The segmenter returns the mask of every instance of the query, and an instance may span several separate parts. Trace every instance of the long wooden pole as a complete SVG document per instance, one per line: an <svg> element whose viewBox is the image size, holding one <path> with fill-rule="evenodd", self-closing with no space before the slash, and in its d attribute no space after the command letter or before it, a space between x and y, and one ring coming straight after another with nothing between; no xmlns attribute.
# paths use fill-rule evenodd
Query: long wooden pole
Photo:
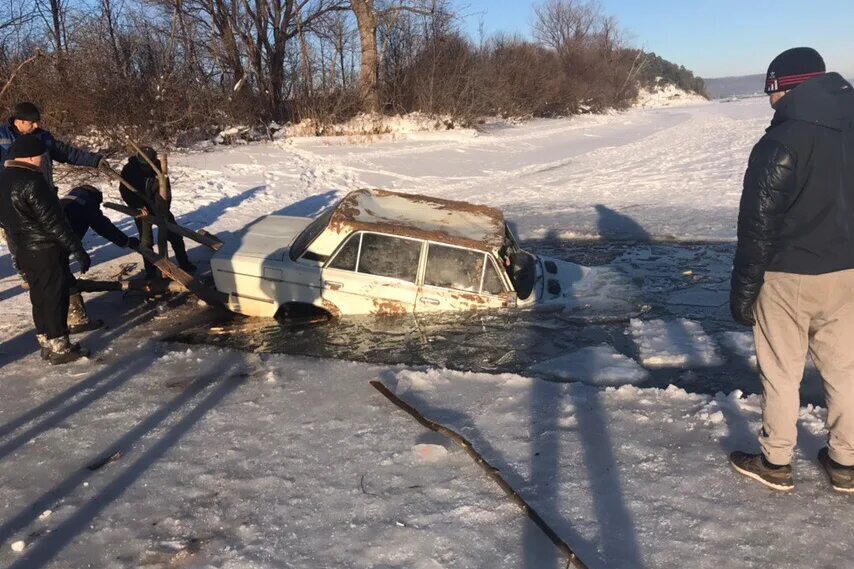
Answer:
<svg viewBox="0 0 854 569"><path fill-rule="evenodd" d="M512 487L500 474L498 469L494 467L477 452L469 441L461 435L450 429L426 418L416 409L392 393L385 385L378 381L371 381L370 384L389 400L425 427L449 438L465 450L468 455L484 470L489 477L499 485L502 489L539 528L552 542L570 563L579 569L589 569L575 553L548 524Z"/></svg>

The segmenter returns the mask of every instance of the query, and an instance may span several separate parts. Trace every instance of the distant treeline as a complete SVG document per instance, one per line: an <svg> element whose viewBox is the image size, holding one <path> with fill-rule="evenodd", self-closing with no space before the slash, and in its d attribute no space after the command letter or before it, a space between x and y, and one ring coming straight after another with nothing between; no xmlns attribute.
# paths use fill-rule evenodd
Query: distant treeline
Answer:
<svg viewBox="0 0 854 569"><path fill-rule="evenodd" d="M658 82L675 85L683 90L700 94L707 97L705 81L683 66L671 62L653 53L645 54L646 63L640 78L643 86L654 86Z"/></svg>
<svg viewBox="0 0 854 569"><path fill-rule="evenodd" d="M41 105L52 129L67 132L93 128L118 140L127 133L174 142L179 133L205 137L217 129L235 124L264 125L312 118L319 125L344 120L360 112L401 113L415 111L445 115L466 123L487 115L520 116L553 116L628 107L635 99L639 85L652 85L659 77L690 91L703 92L702 81L680 66L628 46L615 20L602 12L598 3L575 0L544 0L536 5L530 39L503 35L473 38L460 32L461 0L144 0L38 1L33 3L5 2L0 8L0 109L9 109L16 100L31 100Z"/></svg>

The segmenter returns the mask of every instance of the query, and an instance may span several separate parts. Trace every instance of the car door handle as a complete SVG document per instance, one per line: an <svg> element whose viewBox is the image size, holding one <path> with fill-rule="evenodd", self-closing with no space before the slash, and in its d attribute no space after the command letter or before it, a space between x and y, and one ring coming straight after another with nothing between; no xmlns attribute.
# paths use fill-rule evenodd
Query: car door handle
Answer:
<svg viewBox="0 0 854 569"><path fill-rule="evenodd" d="M426 298L421 298L420 301L425 304L435 305L439 305L440 301L436 299L430 298L428 298L424 297Z"/></svg>
<svg viewBox="0 0 854 569"><path fill-rule="evenodd" d="M338 282L334 281L325 281L324 286L324 288L327 288L333 290L338 290L342 288L343 287L343 283Z"/></svg>

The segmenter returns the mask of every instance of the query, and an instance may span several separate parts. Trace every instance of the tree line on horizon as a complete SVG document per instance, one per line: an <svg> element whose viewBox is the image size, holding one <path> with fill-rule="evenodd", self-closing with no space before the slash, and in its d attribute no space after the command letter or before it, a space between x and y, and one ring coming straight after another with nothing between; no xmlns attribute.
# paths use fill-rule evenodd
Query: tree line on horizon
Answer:
<svg viewBox="0 0 854 569"><path fill-rule="evenodd" d="M198 132L200 136L225 126L239 124L263 125L310 120L319 125L345 120L361 112L393 114L420 111L471 123L484 116L556 116L625 108L635 100L639 87L671 82L687 91L704 93L704 83L685 68L629 46L615 19L605 14L594 0L543 0L536 4L530 39L504 34L472 38L463 33L456 0L36 0L32 3L0 0L0 108L9 108L17 100L30 100L42 106L52 128L60 132L92 128L106 134L130 131L173 143L178 133Z"/></svg>

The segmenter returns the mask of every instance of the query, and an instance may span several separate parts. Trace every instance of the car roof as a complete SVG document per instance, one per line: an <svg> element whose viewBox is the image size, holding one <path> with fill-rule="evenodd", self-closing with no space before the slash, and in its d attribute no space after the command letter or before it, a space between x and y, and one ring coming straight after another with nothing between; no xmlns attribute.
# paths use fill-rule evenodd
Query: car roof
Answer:
<svg viewBox="0 0 854 569"><path fill-rule="evenodd" d="M357 231L372 231L451 244L483 250L497 250L503 245L505 236L505 221L502 212L496 208L459 201L452 201L414 194L409 194L373 189L362 189L350 193L337 204L328 224L328 229L339 234Z"/></svg>

